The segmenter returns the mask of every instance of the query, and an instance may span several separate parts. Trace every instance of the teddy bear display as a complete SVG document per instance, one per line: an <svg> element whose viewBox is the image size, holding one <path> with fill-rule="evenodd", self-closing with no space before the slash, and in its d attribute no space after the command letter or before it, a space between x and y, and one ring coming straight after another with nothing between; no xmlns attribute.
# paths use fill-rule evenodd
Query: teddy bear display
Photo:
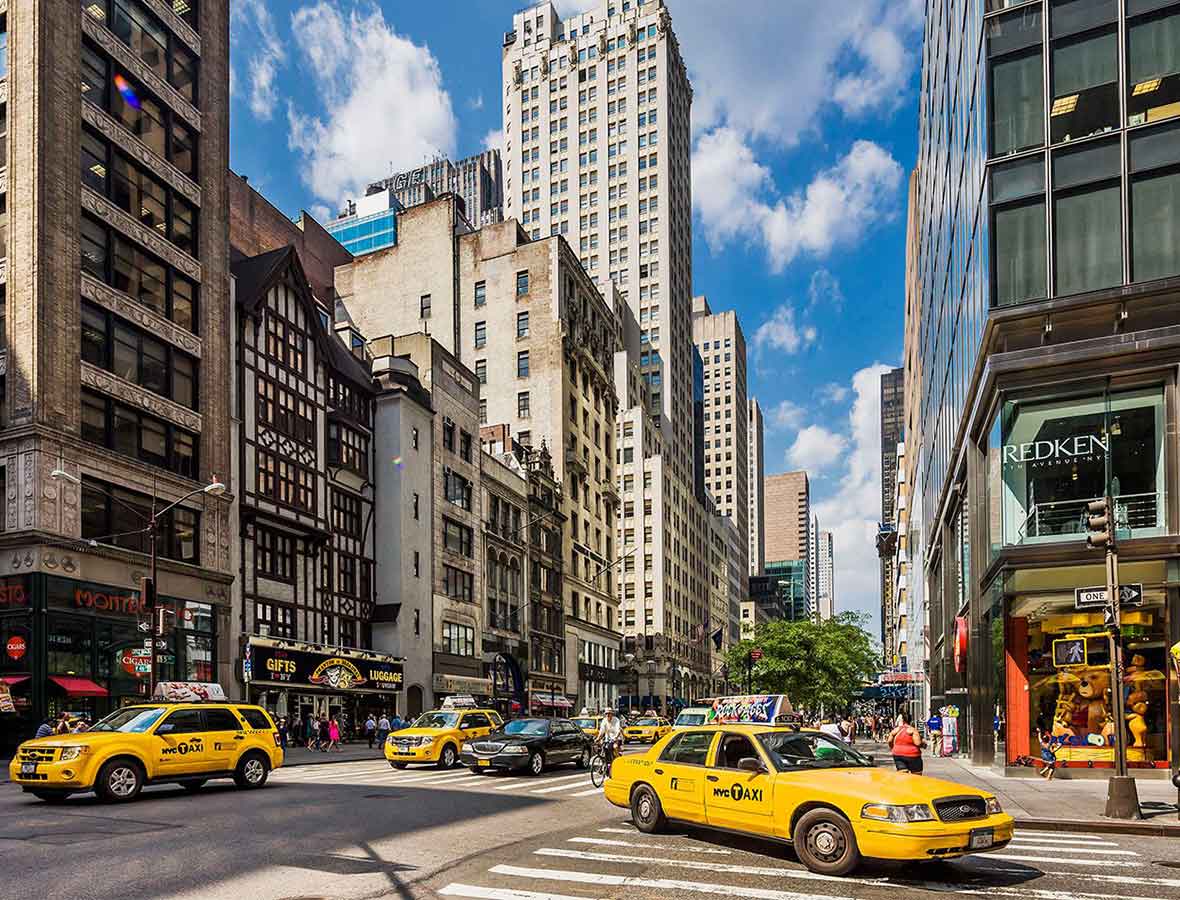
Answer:
<svg viewBox="0 0 1180 900"><path fill-rule="evenodd" d="M1071 681L1063 684L1054 715L1053 734L1057 736L1087 737L1091 735L1107 736L1114 733L1114 724L1110 719L1109 702L1110 676L1105 668L1091 668L1078 672L1076 684Z"/></svg>
<svg viewBox="0 0 1180 900"><path fill-rule="evenodd" d="M1134 739L1132 747L1142 749L1147 747L1145 738L1148 732L1148 728L1145 717L1148 709L1148 698L1146 692L1136 689L1127 696L1127 707L1128 711L1126 715L1127 725L1132 734Z"/></svg>

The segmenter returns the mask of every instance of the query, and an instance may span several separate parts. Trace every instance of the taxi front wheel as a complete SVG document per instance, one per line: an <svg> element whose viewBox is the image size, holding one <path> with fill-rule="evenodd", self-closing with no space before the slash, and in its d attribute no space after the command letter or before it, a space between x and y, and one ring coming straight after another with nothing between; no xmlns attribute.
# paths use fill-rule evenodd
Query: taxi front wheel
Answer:
<svg viewBox="0 0 1180 900"><path fill-rule="evenodd" d="M144 775L138 764L128 759L113 759L103 765L96 780L95 791L101 799L107 802L127 802L135 799L143 788Z"/></svg>
<svg viewBox="0 0 1180 900"><path fill-rule="evenodd" d="M666 821L659 798L651 787L647 785L639 785L632 794L630 807L634 824L642 832L649 834L660 833L665 829Z"/></svg>
<svg viewBox="0 0 1180 900"><path fill-rule="evenodd" d="M793 845L799 860L812 872L827 875L841 876L847 874L857 867L861 857L851 825L844 817L834 810L821 808L809 811L800 818L793 833Z"/></svg>
<svg viewBox="0 0 1180 900"><path fill-rule="evenodd" d="M457 757L455 749L453 745L447 744L443 749L439 757L437 764L440 769L448 770L454 767Z"/></svg>

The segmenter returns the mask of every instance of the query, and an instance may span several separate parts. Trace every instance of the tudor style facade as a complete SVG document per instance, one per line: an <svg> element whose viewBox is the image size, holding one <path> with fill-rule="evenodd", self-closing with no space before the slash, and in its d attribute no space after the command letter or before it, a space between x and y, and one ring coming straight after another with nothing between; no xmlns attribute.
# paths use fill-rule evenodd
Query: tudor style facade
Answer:
<svg viewBox="0 0 1180 900"><path fill-rule="evenodd" d="M281 715L338 714L347 726L361 720L368 709L394 708L396 690L369 691L362 678L352 690L333 680L334 690L304 677L320 655L327 666L335 659L392 663L376 654L359 653L371 647L374 598L373 423L375 396L368 365L352 355L328 328L294 247L284 247L235 262L235 407L237 412L236 475L240 488L236 610L243 639L243 672L250 671L246 694ZM285 652L300 672L290 685L274 670Z"/></svg>

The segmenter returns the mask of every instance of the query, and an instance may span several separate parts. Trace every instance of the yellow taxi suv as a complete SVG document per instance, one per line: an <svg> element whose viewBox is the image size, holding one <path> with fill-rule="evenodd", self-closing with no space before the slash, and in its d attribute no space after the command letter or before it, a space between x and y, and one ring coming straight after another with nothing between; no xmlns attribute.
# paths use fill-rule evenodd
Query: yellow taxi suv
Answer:
<svg viewBox="0 0 1180 900"><path fill-rule="evenodd" d="M464 742L483 737L502 724L503 720L497 711L490 709L442 709L424 713L409 727L389 734L384 745L384 755L393 768L404 769L409 763L428 763L449 770L458 762L460 750Z"/></svg>
<svg viewBox="0 0 1180 900"><path fill-rule="evenodd" d="M654 834L673 821L791 843L800 861L811 871L826 875L847 875L865 858L916 861L957 858L970 853L1000 849L1013 837L1013 820L992 794L947 781L880 768L837 738L791 726L743 724L723 724L678 730L645 752L615 758L603 791L612 804L629 809L637 829Z"/></svg>
<svg viewBox="0 0 1180 900"><path fill-rule="evenodd" d="M579 716L571 720L582 732L591 737L596 737L602 716Z"/></svg>
<svg viewBox="0 0 1180 900"><path fill-rule="evenodd" d="M642 717L632 724L625 726L622 730L624 740L628 742L654 743L662 738L672 730L671 722L661 717Z"/></svg>
<svg viewBox="0 0 1180 900"><path fill-rule="evenodd" d="M231 703L154 703L123 707L100 720L86 732L33 739L20 745L9 767L10 780L35 797L48 802L60 801L73 794L92 791L104 802L133 801L147 784L176 783L193 792L213 778L232 778L240 788L258 788L266 783L269 772L283 764L283 752L275 724L262 707Z"/></svg>

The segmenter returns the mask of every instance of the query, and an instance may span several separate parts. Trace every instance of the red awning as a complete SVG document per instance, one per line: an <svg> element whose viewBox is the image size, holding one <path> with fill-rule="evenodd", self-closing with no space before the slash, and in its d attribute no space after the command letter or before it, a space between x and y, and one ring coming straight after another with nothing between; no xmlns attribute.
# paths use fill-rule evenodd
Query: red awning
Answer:
<svg viewBox="0 0 1180 900"><path fill-rule="evenodd" d="M66 691L68 695L78 697L103 697L108 696L108 692L105 688L86 678L71 676L49 676L50 680Z"/></svg>
<svg viewBox="0 0 1180 900"><path fill-rule="evenodd" d="M7 675L3 676L0 676L0 680L5 681L9 686L14 686L30 679L31 675Z"/></svg>

